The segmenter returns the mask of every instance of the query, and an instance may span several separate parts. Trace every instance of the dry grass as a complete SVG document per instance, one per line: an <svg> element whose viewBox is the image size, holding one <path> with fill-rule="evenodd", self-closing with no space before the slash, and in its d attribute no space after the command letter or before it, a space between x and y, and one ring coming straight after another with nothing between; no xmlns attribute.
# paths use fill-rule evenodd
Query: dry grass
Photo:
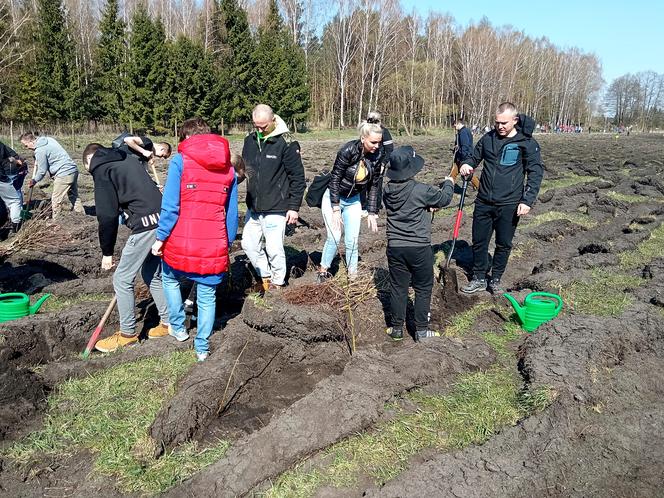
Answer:
<svg viewBox="0 0 664 498"><path fill-rule="evenodd" d="M322 305L326 304L339 311L345 311L350 307L353 311L370 299L377 297L379 290L385 288L387 277L379 276L376 271L360 265L355 279L349 279L345 272L341 271L334 277L321 284L309 284L296 286L283 291L283 300L296 305Z"/></svg>

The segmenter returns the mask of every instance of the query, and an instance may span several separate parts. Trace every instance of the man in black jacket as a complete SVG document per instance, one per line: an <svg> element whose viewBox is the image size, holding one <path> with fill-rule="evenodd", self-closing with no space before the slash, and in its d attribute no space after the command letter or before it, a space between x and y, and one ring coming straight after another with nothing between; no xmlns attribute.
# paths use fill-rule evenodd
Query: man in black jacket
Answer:
<svg viewBox="0 0 664 498"><path fill-rule="evenodd" d="M480 162L484 161L479 190L476 198L472 226L473 252L473 279L461 291L465 293L473 293L489 289L494 295L502 292L500 281L505 270L512 247L512 240L520 217L528 214L536 200L543 176L543 170L539 144L531 137L535 124L533 119L523 114L519 115L513 103L505 102L498 106L495 119L495 128L483 136L477 144L471 157L467 158L460 170L461 175L469 175ZM494 231L496 244L490 279L488 279L488 245Z"/></svg>
<svg viewBox="0 0 664 498"><path fill-rule="evenodd" d="M161 193L146 171L135 156L124 151L105 147L93 142L85 148L83 155L84 166L93 176L96 214L99 226L99 240L103 255L101 268L109 271L113 266L113 256L118 230L118 216L121 215L132 232L123 249L113 280L120 320L120 330L110 337L98 341L95 348L103 352L110 352L122 347L137 343L135 310L134 282L139 271L150 290L161 319L161 324L149 330L148 337L153 338L169 335L168 312L161 281L161 260L150 252L155 240L161 206Z"/></svg>
<svg viewBox="0 0 664 498"><path fill-rule="evenodd" d="M464 121L460 118L455 121L454 126L456 131L455 138L453 165L450 175L455 182L459 173L459 168L464 162L466 158L471 156L473 151L473 140L471 131L466 126ZM479 181L477 177L472 177L471 180L472 186L476 191L479 187Z"/></svg>
<svg viewBox="0 0 664 498"><path fill-rule="evenodd" d="M242 247L261 279L263 291L272 288L280 288L285 284L286 272L286 259L283 243L286 225L297 223L299 210L305 189L305 176L300 154L300 147L297 141L292 140L286 123L266 104L259 104L253 109L252 117L256 130L245 137L242 154L246 169L247 187L246 203L248 210L242 235Z"/></svg>

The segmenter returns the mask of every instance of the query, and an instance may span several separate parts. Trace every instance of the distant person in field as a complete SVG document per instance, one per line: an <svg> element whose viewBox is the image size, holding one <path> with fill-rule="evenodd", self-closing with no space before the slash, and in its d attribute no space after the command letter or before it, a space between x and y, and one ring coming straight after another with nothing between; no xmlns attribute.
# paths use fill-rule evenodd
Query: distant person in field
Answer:
<svg viewBox="0 0 664 498"><path fill-rule="evenodd" d="M242 247L261 280L260 291L278 290L284 287L286 276L286 257L283 243L287 224L296 224L306 184L299 143L293 139L285 122L268 105L260 104L253 109L252 117L255 130L245 137L242 152L242 157L246 166L247 188L246 202L248 210L242 236Z"/></svg>
<svg viewBox="0 0 664 498"><path fill-rule="evenodd" d="M90 143L83 152L83 164L93 177L96 212L99 228L99 239L102 255L101 268L108 271L114 266L113 257L118 231L118 214L122 213L126 219L126 226L132 231L123 248L113 279L120 322L120 329L111 336L97 342L95 349L104 352L111 352L138 343L135 314L135 281L139 272L149 288L161 320L160 324L148 331L148 338L157 338L167 336L169 332L169 317L161 279L161 260L150 252L156 236L162 197L160 191L135 156L114 148L107 148L97 143Z"/></svg>
<svg viewBox="0 0 664 498"><path fill-rule="evenodd" d="M451 202L453 194L453 178L446 176L443 185L439 188L416 181L414 177L424 167L424 161L409 145L394 149L386 175L390 181L384 188L384 199L387 216L387 256L390 279L390 326L386 333L395 341L403 339L408 299L408 290L411 283L415 294L414 305L415 337L418 342L440 336L439 332L429 329L429 317L431 296L434 280L433 270L434 260L431 244L431 211L446 206Z"/></svg>
<svg viewBox="0 0 664 498"><path fill-rule="evenodd" d="M152 249L154 255L163 257L162 268L163 285L169 308L171 329L170 335L181 342L190 338L185 326L185 314L179 279L191 279L196 285L196 302L198 310L197 333L193 344L199 362L205 361L209 354L209 338L212 332L216 313L216 287L222 282L230 267L229 250L236 236L238 225L238 205L236 173L231 163L231 155L228 140L218 135L212 134L208 125L200 117L185 120L180 130L178 152L170 162L157 233Z"/></svg>
<svg viewBox="0 0 664 498"><path fill-rule="evenodd" d="M382 115L376 111L370 111L367 116L366 122L370 124L376 124L381 126L383 139L382 141L383 155L384 153L382 170L383 174L388 167L391 154L394 149L394 143L390 132L382 123ZM366 191L363 191L361 195L362 205L363 210L362 215L364 217L368 216L367 206ZM378 210L382 209L382 177L381 180L381 184L379 189L378 206Z"/></svg>
<svg viewBox="0 0 664 498"><path fill-rule="evenodd" d="M360 137L343 145L337 154L331 173L331 177L328 187L323 195L321 209L327 232L327 237L323 247L317 280L320 284L330 277L329 269L337 253L341 240L343 225L346 268L350 279L355 278L358 270L359 238L362 216L361 194L366 191L368 212L367 225L372 232L377 232L378 202L383 176L383 164L382 129L380 125L363 122L359 127Z"/></svg>
<svg viewBox="0 0 664 498"><path fill-rule="evenodd" d="M454 127L456 131L455 136L454 156L453 160L454 164L450 174L455 182L459 173L459 169L465 159L466 158L472 155L473 147L473 139L471 131L466 126L464 120L460 119L455 120ZM479 187L479 179L475 177L471 177L471 183L476 191Z"/></svg>
<svg viewBox="0 0 664 498"><path fill-rule="evenodd" d="M7 214L11 220L12 226L12 233L16 233L20 229L21 223L21 213L23 201L22 193L21 189L27 172L27 164L13 149L0 142L0 198L6 207ZM3 209L3 219L1 225L6 221Z"/></svg>
<svg viewBox="0 0 664 498"><path fill-rule="evenodd" d="M29 132L22 135L20 139L23 146L34 151L37 170L34 177L29 182L29 187L33 187L49 173L53 180L53 188L51 197L53 218L57 218L62 211L65 198L69 200L75 212L84 213L84 209L78 194L78 178L79 172L77 166L62 146L53 137L41 136Z"/></svg>
<svg viewBox="0 0 664 498"><path fill-rule="evenodd" d="M494 295L502 292L501 279L505 270L512 247L512 241L519 219L529 213L537 198L543 176L543 168L539 144L532 138L535 122L531 117L518 113L515 105L505 101L496 109L494 130L484 135L478 142L471 156L466 159L460 169L461 175L471 175L480 162L484 163L480 179L480 186L475 202L472 227L473 257L473 277L469 284L462 288L462 292L469 294L489 289ZM488 245L495 231L495 250L491 269L488 263Z"/></svg>

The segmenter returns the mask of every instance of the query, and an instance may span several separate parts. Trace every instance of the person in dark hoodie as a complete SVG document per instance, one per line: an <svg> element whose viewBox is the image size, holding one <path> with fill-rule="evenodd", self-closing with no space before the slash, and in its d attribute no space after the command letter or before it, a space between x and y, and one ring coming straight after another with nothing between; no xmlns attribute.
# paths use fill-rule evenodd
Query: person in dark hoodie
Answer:
<svg viewBox="0 0 664 498"><path fill-rule="evenodd" d="M99 240L103 256L101 266L105 271L113 268L113 254L118 232L118 214L124 214L126 225L132 232L124 246L113 280L120 320L120 329L110 337L98 341L95 347L98 351L109 352L137 343L138 339L136 330L134 284L139 271L150 290L162 322L147 333L149 338L163 337L169 334L169 317L161 279L161 267L159 258L150 253L157 229L161 203L161 193L145 169L141 167L136 157L120 150L104 147L97 143L91 143L84 149L83 156L84 167L93 176L96 214L98 220Z"/></svg>
<svg viewBox="0 0 664 498"><path fill-rule="evenodd" d="M408 289L411 282L415 293L414 310L414 319L416 327L416 341L420 341L439 336L438 332L429 329L429 316L431 296L434 281L433 270L434 259L431 244L431 210L436 210L449 204L453 195L453 179L447 176L440 189L417 181L413 177L424 167L424 160L408 145L393 150L386 175L390 181L385 187L383 198L387 214L387 255L390 279L390 298L391 324L386 333L394 340L402 340L408 297Z"/></svg>
<svg viewBox="0 0 664 498"><path fill-rule="evenodd" d="M216 288L223 280L230 267L229 258L229 249L235 239L238 226L238 206L236 173L232 164L229 144L226 138L211 133L208 125L200 117L185 120L180 130L178 152L170 162L157 233L157 238L152 247L152 254L163 257L163 283L170 313L171 335L180 342L190 338L185 326L185 313L179 279L184 278L191 280L196 284L196 301L198 309L197 334L194 340L194 347L198 362L205 361L209 354L209 338L213 329L216 307Z"/></svg>
<svg viewBox="0 0 664 498"><path fill-rule="evenodd" d="M518 113L515 105L508 101L497 106L494 129L485 134L478 142L471 157L467 157L460 169L461 175L470 175L480 162L484 161L478 193L475 202L472 229L473 253L473 278L461 291L469 294L489 289L494 295L502 292L501 281L512 247L512 241L519 219L529 213L536 200L543 177L543 168L539 145L532 135L535 125L534 119ZM494 231L496 246L491 269L488 262L488 246Z"/></svg>

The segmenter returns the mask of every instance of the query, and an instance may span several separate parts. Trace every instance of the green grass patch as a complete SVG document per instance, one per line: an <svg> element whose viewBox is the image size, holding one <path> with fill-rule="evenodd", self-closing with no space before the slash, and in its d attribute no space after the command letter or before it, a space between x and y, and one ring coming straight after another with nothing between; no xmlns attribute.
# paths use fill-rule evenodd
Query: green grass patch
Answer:
<svg viewBox="0 0 664 498"><path fill-rule="evenodd" d="M487 344L491 346L502 359L506 360L513 357L513 352L509 349L508 345L522 337L525 333L517 321L515 319L505 323L501 332L492 331L483 333L482 337Z"/></svg>
<svg viewBox="0 0 664 498"><path fill-rule="evenodd" d="M459 337L464 335L470 331L477 317L484 312L493 308L494 306L491 302L485 301L487 302L481 302L466 311L453 316L451 324L446 327L444 334L449 337Z"/></svg>
<svg viewBox="0 0 664 498"><path fill-rule="evenodd" d="M618 193L614 191L609 191L606 195L610 198L619 201L627 203L634 203L647 202L655 200L655 199L648 197L639 195ZM657 200L658 202L662 202L658 199Z"/></svg>
<svg viewBox="0 0 664 498"><path fill-rule="evenodd" d="M571 173L560 178L547 180L548 179L543 180L540 190L540 195L545 192L552 189L565 188L579 184L588 183L598 180L600 178L593 176L582 176Z"/></svg>
<svg viewBox="0 0 664 498"><path fill-rule="evenodd" d="M664 224L660 224L660 226L653 230L649 238L639 244L635 250L623 252L619 254L620 266L624 269L633 269L649 263L653 260L659 258L664 258Z"/></svg>
<svg viewBox="0 0 664 498"><path fill-rule="evenodd" d="M53 312L60 311L79 304L87 302L109 302L112 298L112 294L96 293L90 294L77 294L73 296L65 296L67 297L52 295L46 300L42 306L41 310L45 312Z"/></svg>
<svg viewBox="0 0 664 498"><path fill-rule="evenodd" d="M90 450L95 456L94 470L104 475L117 477L123 491L153 494L165 491L223 456L229 444L221 441L212 448L200 449L193 443L184 445L156 460L152 457L153 445L147 432L164 400L172 396L177 382L196 361L192 351L184 351L157 358L150 358L117 366L82 379L69 380L59 385L55 394L48 399L48 412L41 430L31 434L0 454L21 463L29 461L43 454L65 455L75 451Z"/></svg>
<svg viewBox="0 0 664 498"><path fill-rule="evenodd" d="M406 394L405 400L417 408L413 411L397 407L394 419L379 426L373 431L355 436L336 444L326 451L325 464L313 469L305 463L282 475L267 493L270 498L292 498L312 496L319 487L326 485L342 487L355 485L360 474L371 476L379 485L397 476L406 469L410 458L426 449L447 450L463 448L471 444L480 444L486 441L502 427L514 425L519 420L548 405L552 394L544 389L525 396L521 390L517 376L509 369L497 368L489 371L465 375L460 378L449 395L432 395L419 390Z"/></svg>
<svg viewBox="0 0 664 498"><path fill-rule="evenodd" d="M576 212L567 212L567 213L556 211L549 211L533 217L528 222L523 225L526 227L535 227L548 222L560 220L566 220L586 228L592 228L596 226L597 222L586 215Z"/></svg>
<svg viewBox="0 0 664 498"><path fill-rule="evenodd" d="M643 280L637 277L618 273L612 273L605 270L594 269L589 280L577 280L560 288L560 294L566 306L580 313L601 316L619 316L632 304L633 300L632 296L626 293L625 290L634 289L642 284Z"/></svg>
<svg viewBox="0 0 664 498"><path fill-rule="evenodd" d="M510 254L510 258L513 260L522 258L527 252L533 249L537 245L533 239L528 239L528 240L515 243Z"/></svg>

